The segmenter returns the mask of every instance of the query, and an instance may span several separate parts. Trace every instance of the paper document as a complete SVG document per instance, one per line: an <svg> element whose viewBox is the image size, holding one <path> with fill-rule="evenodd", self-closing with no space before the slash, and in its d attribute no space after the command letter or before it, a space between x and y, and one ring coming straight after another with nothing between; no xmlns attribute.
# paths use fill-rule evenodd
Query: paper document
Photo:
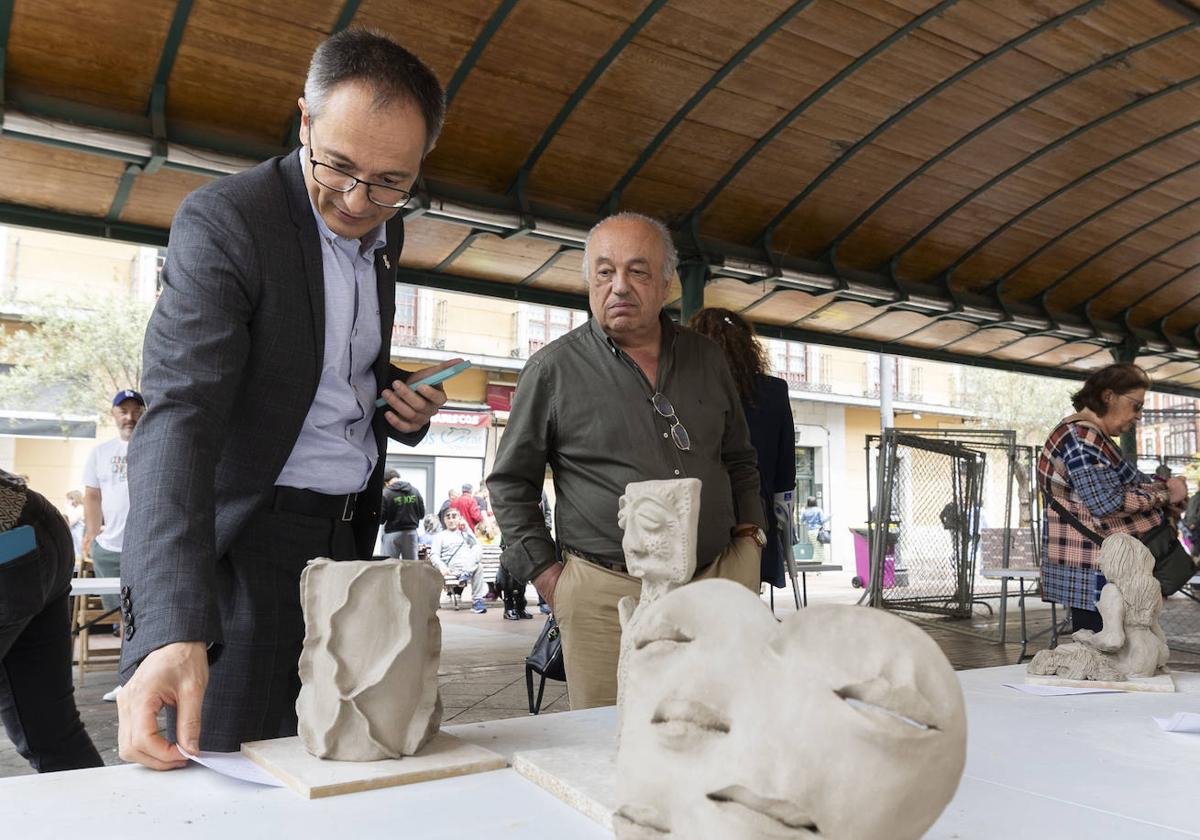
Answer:
<svg viewBox="0 0 1200 840"><path fill-rule="evenodd" d="M1005 686L1025 693L1042 696L1051 696L1108 693L1123 693L1119 690L1115 689L1080 687L1044 685L1040 684L1028 684L1024 683L1016 684L1006 683Z"/></svg>
<svg viewBox="0 0 1200 840"><path fill-rule="evenodd" d="M180 747L179 752L187 758L228 777L263 785L282 787L284 783L273 776L239 752L213 752L201 751L195 755L188 753Z"/></svg>
<svg viewBox="0 0 1200 840"><path fill-rule="evenodd" d="M1155 717L1154 719L1163 730L1169 732L1200 734L1200 713L1188 712L1177 712L1173 716L1166 718Z"/></svg>

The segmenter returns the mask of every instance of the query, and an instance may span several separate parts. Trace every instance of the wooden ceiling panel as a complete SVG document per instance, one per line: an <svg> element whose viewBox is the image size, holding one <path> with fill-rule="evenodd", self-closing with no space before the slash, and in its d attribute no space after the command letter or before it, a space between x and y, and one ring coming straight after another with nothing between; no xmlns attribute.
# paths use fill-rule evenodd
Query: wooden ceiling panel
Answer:
<svg viewBox="0 0 1200 840"><path fill-rule="evenodd" d="M910 345L928 349L937 349L967 336L976 329L975 325L963 321L948 320L944 321L933 321L926 327L919 332L913 334L904 339L904 343Z"/></svg>
<svg viewBox="0 0 1200 840"><path fill-rule="evenodd" d="M883 312L883 310L853 301L840 301L835 304L814 313L804 321L804 327L824 332L841 333L850 331Z"/></svg>
<svg viewBox="0 0 1200 840"><path fill-rule="evenodd" d="M558 251L558 246L553 243L528 237L516 237L508 239L488 235L477 238L470 247L456 258L449 270L471 276L511 283L520 282L541 266Z"/></svg>
<svg viewBox="0 0 1200 840"><path fill-rule="evenodd" d="M108 211L124 168L121 161L68 150L49 148L30 143L0 137L0 202L65 211L90 216L104 217Z"/></svg>
<svg viewBox="0 0 1200 840"><path fill-rule="evenodd" d="M763 300L762 307L768 306L775 295L767 297L772 291L763 283L747 283L737 278L723 277L716 277L705 286L705 306L725 308L740 313L748 309L753 309L756 302Z"/></svg>
<svg viewBox="0 0 1200 840"><path fill-rule="evenodd" d="M405 241L399 264L409 268L430 269L438 265L447 257L466 239L470 232L467 228L442 221L436 221L420 215L405 220Z"/></svg>
<svg viewBox="0 0 1200 840"><path fill-rule="evenodd" d="M10 96L21 91L79 101L139 116L147 109L159 55L177 4L171 0L148 0L134 4L118 0L41 0L12 4L11 26L5 51L4 84Z"/></svg>
<svg viewBox="0 0 1200 840"><path fill-rule="evenodd" d="M857 338L863 338L879 341L887 341L899 336L906 335L929 324L930 320L927 316L916 313L900 311L890 312L877 319L856 327L849 333Z"/></svg>
<svg viewBox="0 0 1200 840"><path fill-rule="evenodd" d="M1093 355L1100 349L1097 345L1080 342L1062 344L1037 358L1038 363L1051 367L1069 367L1075 365L1085 358Z"/></svg>
<svg viewBox="0 0 1200 840"><path fill-rule="evenodd" d="M168 114L181 123L234 134L268 143L281 143L303 88L303 81L311 54L328 30L320 30L277 9L263 7L247 8L215 0L197 0L191 11L180 45L168 86ZM326 5L336 17L336 5L331 3Z"/></svg>
<svg viewBox="0 0 1200 840"><path fill-rule="evenodd" d="M808 322L804 320L834 299L834 295L814 295L794 290L778 289L769 299L747 311L743 314L755 321L781 326L794 325L804 327L808 326Z"/></svg>
<svg viewBox="0 0 1200 840"><path fill-rule="evenodd" d="M1001 328L989 328L985 327L978 329L947 345L943 350L952 346L955 352L976 356L986 355L1003 345L1021 338L1022 334L1016 330Z"/></svg>
<svg viewBox="0 0 1200 840"><path fill-rule="evenodd" d="M213 180L207 176L167 169L161 169L152 175L140 174L134 179L131 191L120 215L120 221L162 228L170 227L176 209L186 195Z"/></svg>

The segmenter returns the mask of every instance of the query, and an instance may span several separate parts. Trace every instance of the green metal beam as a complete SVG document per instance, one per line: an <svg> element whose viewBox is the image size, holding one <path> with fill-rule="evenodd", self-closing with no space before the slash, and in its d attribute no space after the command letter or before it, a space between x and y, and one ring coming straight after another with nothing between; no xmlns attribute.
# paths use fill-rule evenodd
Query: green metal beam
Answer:
<svg viewBox="0 0 1200 840"><path fill-rule="evenodd" d="M1057 28L1073 18L1086 13L1108 0L1088 0L1013 38L939 82L890 116L840 154L821 172L814 178L768 222L758 238L768 249L775 229L806 199L843 166L851 161L858 153L895 124L963 78L976 72L996 60L1010 53L1028 41L1046 32Z"/></svg>
<svg viewBox="0 0 1200 840"><path fill-rule="evenodd" d="M143 167L135 163L127 164L119 182L105 219L106 223L112 223L117 222L126 203L137 175L143 172Z"/></svg>
<svg viewBox="0 0 1200 840"><path fill-rule="evenodd" d="M147 113L150 118L155 147L151 158L145 167L145 173L150 174L158 171L166 160L168 137L166 110L167 87L171 73L193 4L193 0L178 0L172 20L165 39L153 82L149 101L147 107Z"/></svg>
<svg viewBox="0 0 1200 840"><path fill-rule="evenodd" d="M5 82L7 63L7 49L11 28L11 23L15 0L0 0L0 131L2 129L4 109L6 104L5 95L6 97Z"/></svg>
<svg viewBox="0 0 1200 840"><path fill-rule="evenodd" d="M557 263L558 260L566 253L575 249L565 245L561 246L537 268L519 281L519 285L528 285L534 282Z"/></svg>
<svg viewBox="0 0 1200 840"><path fill-rule="evenodd" d="M588 300L586 296L525 285L511 284L437 272L428 270L412 269L401 266L397 271L397 282L452 292L480 295L493 298L512 300L540 305L553 306L588 311Z"/></svg>
<svg viewBox="0 0 1200 840"><path fill-rule="evenodd" d="M522 209L527 211L528 205L526 190L528 179L539 159L577 106L625 48L663 6L667 4L668 0L650 0L646 7L599 59L588 74L571 95L545 130L541 138L529 155L519 171L510 189L510 193L515 195Z"/></svg>
<svg viewBox="0 0 1200 840"><path fill-rule="evenodd" d="M687 214L687 218L699 218L717 197L755 157L792 123L830 91L873 59L926 23L956 4L959 0L944 0L898 29L850 63L806 97L754 143L721 177L701 200Z"/></svg>
<svg viewBox="0 0 1200 840"><path fill-rule="evenodd" d="M995 126L1017 113L1027 109L1042 99L1092 73L1126 60L1135 54L1193 30L1200 25L1200 21L1183 25L1112 54L1063 77L1017 102L985 121L936 154L929 157L863 211L834 237L827 247L827 251L834 254L842 243L895 196L927 171L940 163L958 150Z"/></svg>
<svg viewBox="0 0 1200 840"><path fill-rule="evenodd" d="M517 4L518 0L504 0L497 8L474 41L453 75L445 91L447 109L452 103L463 83L478 61L483 52L510 13Z"/></svg>
<svg viewBox="0 0 1200 840"><path fill-rule="evenodd" d="M109 221L101 218L82 216L18 205L0 204L0 224L46 230L164 248L168 242L169 230L154 227Z"/></svg>
<svg viewBox="0 0 1200 840"><path fill-rule="evenodd" d="M704 290L711 276L710 268L707 262L689 262L680 265L678 271L682 288L682 293L680 301L681 317L681 322L686 324L697 313L704 308Z"/></svg>
<svg viewBox="0 0 1200 840"><path fill-rule="evenodd" d="M760 336L820 345L839 347L874 353L887 353L925 360L1015 372L1025 374L1080 381L1089 376L1088 372L1073 370L1059 366L1041 366L1019 362L968 356L944 352L934 349L907 346L898 347L889 343L831 334L813 330L807 330L756 323L755 329ZM1188 388L1164 384L1155 384L1155 391L1193 397L1200 397L1200 388Z"/></svg>
<svg viewBox="0 0 1200 840"><path fill-rule="evenodd" d="M813 0L799 0L785 10L745 45L700 88L689 99L668 121L650 143L645 146L637 159L618 181L604 203L603 212L613 215L619 208L621 195L630 182L653 156L666 139L694 108L736 68L742 64L753 52L800 12L812 4Z"/></svg>

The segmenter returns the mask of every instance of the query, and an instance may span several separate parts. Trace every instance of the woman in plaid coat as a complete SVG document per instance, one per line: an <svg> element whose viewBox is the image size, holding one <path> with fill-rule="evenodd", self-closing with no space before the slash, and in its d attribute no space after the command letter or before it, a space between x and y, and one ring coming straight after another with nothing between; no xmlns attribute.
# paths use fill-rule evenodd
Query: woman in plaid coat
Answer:
<svg viewBox="0 0 1200 840"><path fill-rule="evenodd" d="M1084 527L1103 537L1119 532L1140 536L1162 523L1166 512L1187 502L1186 480L1178 476L1163 484L1143 475L1126 459L1112 438L1136 426L1151 379L1140 367L1128 363L1110 365L1092 374L1071 398L1076 413L1064 419L1050 434L1038 462L1039 485L1046 502L1044 509L1042 571L1043 599L1070 607L1073 629L1100 630L1102 625L1095 606L1105 581L1098 568L1099 547L1056 508L1053 502L1068 512Z"/></svg>

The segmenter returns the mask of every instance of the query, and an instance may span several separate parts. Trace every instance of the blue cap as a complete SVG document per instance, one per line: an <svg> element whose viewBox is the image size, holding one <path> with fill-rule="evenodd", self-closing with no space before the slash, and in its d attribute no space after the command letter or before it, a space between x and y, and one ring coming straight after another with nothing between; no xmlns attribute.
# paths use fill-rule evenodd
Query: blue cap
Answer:
<svg viewBox="0 0 1200 840"><path fill-rule="evenodd" d="M124 400L134 400L144 407L146 403L144 399L140 393L131 389L125 389L118 392L113 398L112 403L114 407L119 406Z"/></svg>

